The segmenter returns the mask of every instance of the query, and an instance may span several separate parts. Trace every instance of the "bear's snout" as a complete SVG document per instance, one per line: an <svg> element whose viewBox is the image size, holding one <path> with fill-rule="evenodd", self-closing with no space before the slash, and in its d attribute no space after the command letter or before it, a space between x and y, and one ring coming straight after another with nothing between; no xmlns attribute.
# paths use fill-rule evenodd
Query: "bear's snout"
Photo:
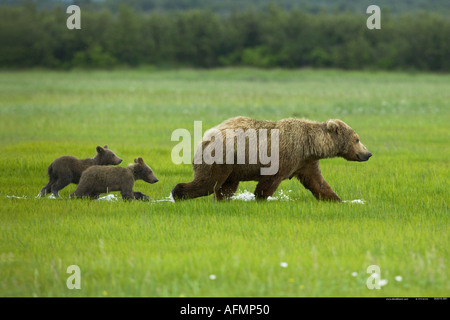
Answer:
<svg viewBox="0 0 450 320"><path fill-rule="evenodd" d="M368 161L369 159L372 155L371 151L366 153L362 154L357 154L357 157L360 162L364 161Z"/></svg>
<svg viewBox="0 0 450 320"><path fill-rule="evenodd" d="M149 175L143 179L146 182L152 184L157 183L159 180L155 175L151 174Z"/></svg>

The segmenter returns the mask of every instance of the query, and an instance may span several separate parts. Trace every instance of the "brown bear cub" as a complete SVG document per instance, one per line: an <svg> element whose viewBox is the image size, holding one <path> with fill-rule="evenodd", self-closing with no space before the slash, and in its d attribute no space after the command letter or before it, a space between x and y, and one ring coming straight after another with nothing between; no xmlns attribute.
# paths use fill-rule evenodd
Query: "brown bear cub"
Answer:
<svg viewBox="0 0 450 320"><path fill-rule="evenodd" d="M116 156L115 153L108 149L107 144L103 148L99 146L96 147L97 154L93 158L79 159L73 156L62 156L53 161L48 168L47 172L49 177L49 181L45 187L40 192L38 196L41 197L51 192L55 197L59 197L59 191L71 183L78 184L82 174L86 169L94 165L119 165L123 160Z"/></svg>
<svg viewBox="0 0 450 320"><path fill-rule="evenodd" d="M190 199L208 195L214 193L218 200L230 198L237 191L240 181L258 181L255 191L255 199L266 199L273 194L281 182L286 179L297 178L318 200L341 201L340 197L336 194L323 177L319 165L319 161L326 158L341 157L349 161L366 162L372 155L360 141L358 135L352 128L342 121L337 119L320 122L291 118L278 121L260 121L245 117L236 117L223 122L205 133L194 159L202 159L202 153L214 143L207 133L215 131L224 138L217 141L218 147L223 149L223 161L211 163L202 162L193 164L194 178L190 183L178 183L171 192L174 199ZM248 162L250 149L256 151L260 148L258 140L244 136L249 132L271 132L276 128L274 135L280 137L275 142L279 150L277 157L278 170L272 174L263 175L261 169L267 165L258 160L252 163ZM245 154L246 163L240 164L227 162L230 154L230 159L237 159L241 150ZM234 135L243 142L241 148L237 147L238 143L234 143ZM269 139L263 140L260 135L259 142L267 142L261 145L269 146ZM233 134L229 145L227 139L227 134ZM231 145L230 153L226 148Z"/></svg>
<svg viewBox="0 0 450 320"><path fill-rule="evenodd" d="M140 192L134 192L133 187L136 180L144 180L144 181L152 184L159 181L154 174L152 170L148 165L144 163L143 159L140 157L134 160L134 163L129 165L126 167L113 167L93 166L87 169L82 175L79 183L75 191L69 197L88 197L92 199L98 198L100 194L115 191L120 191L123 199L125 200L136 199L147 199L149 197Z"/></svg>

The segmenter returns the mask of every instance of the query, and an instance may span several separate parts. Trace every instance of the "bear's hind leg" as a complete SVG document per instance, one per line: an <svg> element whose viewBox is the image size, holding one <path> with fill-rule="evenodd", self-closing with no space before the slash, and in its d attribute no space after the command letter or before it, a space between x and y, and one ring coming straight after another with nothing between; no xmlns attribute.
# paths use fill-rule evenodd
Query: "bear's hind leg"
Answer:
<svg viewBox="0 0 450 320"><path fill-rule="evenodd" d="M219 190L227 179L233 169L229 166L226 166L221 164L217 164L211 171L213 174L208 177L200 178L194 178L193 182L185 183L181 183L176 185L172 191L172 195L175 200L180 200L191 199L204 196L207 196Z"/></svg>
<svg viewBox="0 0 450 320"><path fill-rule="evenodd" d="M69 195L69 198L80 198L91 197L91 194L94 194L93 190L87 186L84 182L85 181L81 181L81 183L77 185L77 186L74 192Z"/></svg>
<svg viewBox="0 0 450 320"><path fill-rule="evenodd" d="M257 200L264 200L273 195L276 190L281 182L282 182L282 178L280 177L269 177L271 178L261 179L257 185L254 193Z"/></svg>
<svg viewBox="0 0 450 320"><path fill-rule="evenodd" d="M91 200L98 199L101 193L97 193L93 192L90 194L89 193L89 197Z"/></svg>
<svg viewBox="0 0 450 320"><path fill-rule="evenodd" d="M216 183L214 182L202 180L194 180L189 183L181 183L176 185L172 191L172 196L173 194L174 199L179 200L193 199L198 197L207 196L213 193Z"/></svg>
<svg viewBox="0 0 450 320"><path fill-rule="evenodd" d="M46 186L42 188L39 194L39 197L45 196L47 193L51 193L51 189L52 183L50 180L46 185Z"/></svg>
<svg viewBox="0 0 450 320"><path fill-rule="evenodd" d="M45 187L41 189L40 194L39 192L39 197L45 196L47 194L51 193L51 189L53 184L58 180L58 178L53 172L52 167L51 165L48 169L48 172L49 180Z"/></svg>
<svg viewBox="0 0 450 320"><path fill-rule="evenodd" d="M72 178L70 177L66 177L64 178L60 178L52 185L51 186L51 191L56 198L60 197L59 195L59 191L68 185L72 182Z"/></svg>
<svg viewBox="0 0 450 320"><path fill-rule="evenodd" d="M83 192L82 193L78 187L77 186L76 190L69 195L69 198L81 198L89 196L88 193Z"/></svg>
<svg viewBox="0 0 450 320"><path fill-rule="evenodd" d="M234 194L238 188L239 184L239 181L230 181L227 179L218 190L215 191L215 195L217 200L222 200L231 198Z"/></svg>

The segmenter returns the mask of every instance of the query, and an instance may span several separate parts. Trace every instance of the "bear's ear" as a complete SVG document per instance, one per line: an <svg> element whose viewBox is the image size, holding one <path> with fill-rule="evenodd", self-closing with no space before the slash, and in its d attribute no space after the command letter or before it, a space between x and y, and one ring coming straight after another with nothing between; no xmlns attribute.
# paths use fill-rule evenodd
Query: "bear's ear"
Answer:
<svg viewBox="0 0 450 320"><path fill-rule="evenodd" d="M138 163L138 159L136 157L134 160L134 163Z"/></svg>
<svg viewBox="0 0 450 320"><path fill-rule="evenodd" d="M104 151L104 149L102 147L98 146L97 145L96 150L98 153L103 153Z"/></svg>
<svg viewBox="0 0 450 320"><path fill-rule="evenodd" d="M142 165L144 165L144 161L143 161L142 157L139 157L137 160L138 163Z"/></svg>
<svg viewBox="0 0 450 320"><path fill-rule="evenodd" d="M339 126L337 122L332 120L328 120L326 124L327 129L329 132L333 132L337 133L338 131Z"/></svg>
<svg viewBox="0 0 450 320"><path fill-rule="evenodd" d="M108 146L106 145L104 145L104 149L108 149Z"/></svg>

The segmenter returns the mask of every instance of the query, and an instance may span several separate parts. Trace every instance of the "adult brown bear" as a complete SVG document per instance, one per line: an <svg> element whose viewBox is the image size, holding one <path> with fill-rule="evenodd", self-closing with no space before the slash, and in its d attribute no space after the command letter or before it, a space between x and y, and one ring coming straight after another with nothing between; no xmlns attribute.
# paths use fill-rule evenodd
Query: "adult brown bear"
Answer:
<svg viewBox="0 0 450 320"><path fill-rule="evenodd" d="M297 178L318 200L341 201L322 176L319 165L319 160L324 158L341 157L350 161L367 161L372 155L360 141L356 132L341 120L329 120L325 122L316 122L303 119L284 119L276 122L270 121L260 121L245 117L238 117L229 119L206 132L194 158L194 178L192 182L177 184L172 191L173 199L187 199L205 196L214 193L218 200L229 198L236 192L240 181L258 181L254 195L258 199L265 199L273 194L281 182L286 179ZM278 156L277 171L272 174L262 174L262 168L267 168L268 164L254 158L249 152L256 149L257 154L261 155L261 145L273 151L272 145L278 143ZM220 156L220 160L213 163L205 161L195 161L205 159L204 151L218 142L225 151ZM239 153L245 145L245 161L238 162ZM256 134L252 135L247 132L263 132L271 132L270 138ZM273 132L277 133L278 141L272 142ZM238 148L238 139L245 142ZM224 139L216 140L219 135ZM231 156L229 150L227 146L231 146ZM235 134L230 139L230 133Z"/></svg>

